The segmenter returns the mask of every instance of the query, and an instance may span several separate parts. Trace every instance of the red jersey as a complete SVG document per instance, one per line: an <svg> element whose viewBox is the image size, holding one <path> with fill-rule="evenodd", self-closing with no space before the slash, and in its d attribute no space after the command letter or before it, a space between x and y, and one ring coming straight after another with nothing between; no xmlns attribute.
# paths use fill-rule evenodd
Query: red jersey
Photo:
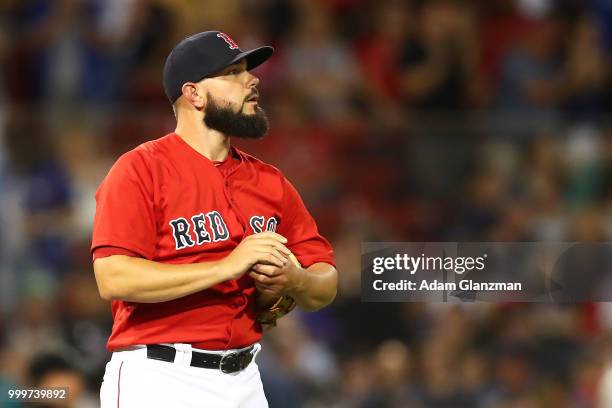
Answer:
<svg viewBox="0 0 612 408"><path fill-rule="evenodd" d="M319 261L334 265L332 249L328 241L319 234L315 222L295 189L279 170L235 148L231 148L228 158L218 166L190 146L176 134L169 134L159 139L147 142L120 157L111 169L96 193L97 204L93 230L92 253L113 247L127 251L156 262L179 264L215 261L225 257L248 235L268 230L277 232L287 238L287 246L305 268ZM131 345L162 343L191 343L200 348L215 350L244 347L261 339L261 326L255 321L254 280L246 274L236 280L230 280L185 297L161 303L143 303L112 301L113 327L107 346L110 351Z"/></svg>

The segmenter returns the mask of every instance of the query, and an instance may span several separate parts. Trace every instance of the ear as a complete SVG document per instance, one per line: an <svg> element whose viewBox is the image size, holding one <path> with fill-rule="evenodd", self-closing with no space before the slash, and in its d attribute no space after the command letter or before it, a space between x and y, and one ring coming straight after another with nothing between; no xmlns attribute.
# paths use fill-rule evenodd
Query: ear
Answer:
<svg viewBox="0 0 612 408"><path fill-rule="evenodd" d="M203 92L198 92L198 88L196 84L192 82L188 82L182 85L182 96L192 105L197 109L200 110L205 106L206 102L206 96L201 94Z"/></svg>

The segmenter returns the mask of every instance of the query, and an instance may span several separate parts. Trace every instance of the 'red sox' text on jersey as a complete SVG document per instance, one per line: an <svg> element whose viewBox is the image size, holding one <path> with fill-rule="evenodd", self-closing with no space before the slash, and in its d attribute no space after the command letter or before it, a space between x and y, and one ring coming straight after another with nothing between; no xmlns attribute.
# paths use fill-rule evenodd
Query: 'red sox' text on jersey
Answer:
<svg viewBox="0 0 612 408"><path fill-rule="evenodd" d="M158 262L179 264L213 261L224 258L248 235L268 230L277 232L288 239L288 246L304 268L320 261L334 265L332 249L328 241L319 234L315 223L295 189L276 168L232 147L226 160L222 162L213 162L196 151L177 135L173 133L156 140L147 142L120 157L96 192L97 205L91 251L94 257L115 254L138 256ZM245 274L240 279L223 282L206 290L182 298L160 303L138 303L112 300L114 325L107 345L110 351L138 344L171 343L190 343L199 348L216 350L244 347L261 339L261 327L255 320L255 288L252 278Z"/></svg>

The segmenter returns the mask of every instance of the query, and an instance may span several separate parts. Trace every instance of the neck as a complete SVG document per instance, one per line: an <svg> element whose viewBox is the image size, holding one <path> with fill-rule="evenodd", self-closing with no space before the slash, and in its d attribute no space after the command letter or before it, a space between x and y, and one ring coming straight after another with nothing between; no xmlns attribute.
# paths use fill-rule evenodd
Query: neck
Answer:
<svg viewBox="0 0 612 408"><path fill-rule="evenodd" d="M207 158L212 161L223 161L227 157L230 146L230 138L226 135L210 128L206 127L202 119L189 114L192 112L181 112L175 132L181 138L195 150Z"/></svg>

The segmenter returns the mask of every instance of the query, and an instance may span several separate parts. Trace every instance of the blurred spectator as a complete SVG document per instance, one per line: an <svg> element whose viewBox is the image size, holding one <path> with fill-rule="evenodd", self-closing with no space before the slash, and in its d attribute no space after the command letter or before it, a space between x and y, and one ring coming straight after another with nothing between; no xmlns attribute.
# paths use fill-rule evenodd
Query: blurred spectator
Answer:
<svg viewBox="0 0 612 408"><path fill-rule="evenodd" d="M418 11L417 29L413 31L404 45L402 54L399 61L400 82L399 87L408 104L422 110L435 109L444 112L469 107L470 98L477 85L476 69L478 61L477 47L472 12L467 3L445 0L423 2Z"/></svg>
<svg viewBox="0 0 612 408"><path fill-rule="evenodd" d="M562 23L557 15L549 15L531 22L530 26L523 31L517 47L507 55L502 64L500 83L496 97L495 106L501 113L500 121L496 125L496 129L500 134L518 137L527 137L556 119L555 109L560 99L559 85L562 65L559 57L561 44L560 35Z"/></svg>
<svg viewBox="0 0 612 408"><path fill-rule="evenodd" d="M85 408L98 406L98 402L90 395L87 394L85 379L68 361L59 355L49 354L43 354L34 356L29 368L29 379L28 383L35 387L43 389L58 388L65 388L67 399L64 401L56 399L47 403L43 403L39 406L46 407L72 407Z"/></svg>
<svg viewBox="0 0 612 408"><path fill-rule="evenodd" d="M302 85L300 89L306 104L305 108L317 117L331 117L344 114L348 108L348 100L359 83L357 64L349 48L334 33L331 17L324 8L312 4L304 8L291 42L287 49L287 68L291 74L290 80Z"/></svg>
<svg viewBox="0 0 612 408"><path fill-rule="evenodd" d="M375 10L374 22L369 22L374 26L358 44L356 51L366 84L370 88L374 105L392 106L399 96L398 81L396 70L397 61L400 57L403 42L408 33L408 28L413 22L405 3L398 1L388 1Z"/></svg>
<svg viewBox="0 0 612 408"><path fill-rule="evenodd" d="M609 72L607 66L608 58L604 52L600 28L596 21L590 16L583 16L575 23L568 43L565 67L565 77L562 82L564 103L563 110L569 114L573 120L599 120L607 107L609 96Z"/></svg>
<svg viewBox="0 0 612 408"><path fill-rule="evenodd" d="M530 233L537 240L563 240L566 236L567 220L563 213L562 195L565 182L565 171L561 158L560 146L552 138L553 136L542 133L533 138L529 147L525 165L522 186L530 198L532 215L532 221L530 227Z"/></svg>
<svg viewBox="0 0 612 408"><path fill-rule="evenodd" d="M13 216L22 217L23 229L28 246L18 249L23 261L34 266L46 268L51 272L62 273L69 264L68 244L71 197L71 182L63 164L55 154L55 147L43 120L35 115L29 115L24 112L14 116L8 126L6 137L6 144L10 159L9 168L9 175L18 186L19 200L22 212L17 212Z"/></svg>
<svg viewBox="0 0 612 408"><path fill-rule="evenodd" d="M172 18L181 23L175 26L170 39L170 44L175 44L182 39L196 32L216 29L229 33L233 33L240 29L238 16L244 3L238 0L212 0L207 2L204 8L199 0L187 0L183 1L167 0L152 0L145 3L162 5L164 8L168 8L172 14Z"/></svg>

